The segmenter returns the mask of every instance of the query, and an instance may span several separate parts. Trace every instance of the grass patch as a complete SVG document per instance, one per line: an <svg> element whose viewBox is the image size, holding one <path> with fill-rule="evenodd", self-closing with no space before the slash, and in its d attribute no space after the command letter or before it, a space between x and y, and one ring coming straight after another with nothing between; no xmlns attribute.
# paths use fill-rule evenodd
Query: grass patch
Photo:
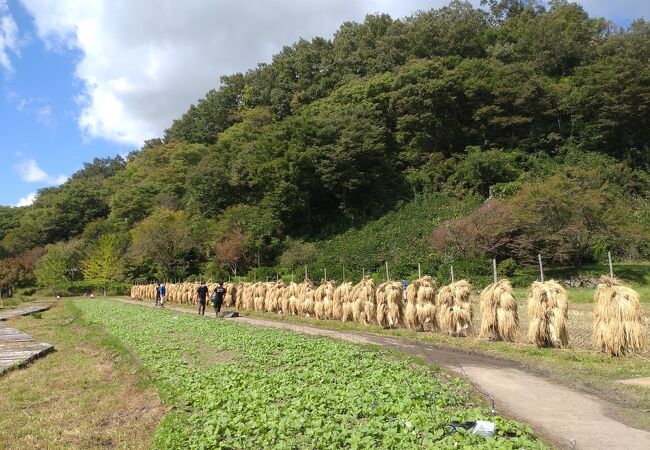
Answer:
<svg viewBox="0 0 650 450"><path fill-rule="evenodd" d="M33 315L12 319L8 324L33 336L36 340L53 344L56 350L22 369L11 371L0 379L0 449L31 448L116 448L143 449L151 447L153 433L164 411L153 388L146 381L147 377L137 359L120 341L109 335L100 327L86 323L77 307L67 299L41 314L39 320Z"/></svg>

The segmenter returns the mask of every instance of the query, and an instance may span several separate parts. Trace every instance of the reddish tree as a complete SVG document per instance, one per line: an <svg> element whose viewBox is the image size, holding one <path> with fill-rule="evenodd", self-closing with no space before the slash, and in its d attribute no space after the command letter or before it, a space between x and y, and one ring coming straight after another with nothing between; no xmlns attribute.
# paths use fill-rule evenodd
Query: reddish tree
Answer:
<svg viewBox="0 0 650 450"><path fill-rule="evenodd" d="M492 199L487 201L470 215L444 222L433 231L429 238L429 243L433 250L441 252L447 251L452 253L470 256L507 257L509 252L513 245L513 240L515 232L515 226L512 219L512 212L506 204L499 200Z"/></svg>
<svg viewBox="0 0 650 450"><path fill-rule="evenodd" d="M237 274L237 266L246 258L246 236L240 231L236 229L232 229L224 239L213 246L213 250L222 266L228 267L232 272L235 277Z"/></svg>

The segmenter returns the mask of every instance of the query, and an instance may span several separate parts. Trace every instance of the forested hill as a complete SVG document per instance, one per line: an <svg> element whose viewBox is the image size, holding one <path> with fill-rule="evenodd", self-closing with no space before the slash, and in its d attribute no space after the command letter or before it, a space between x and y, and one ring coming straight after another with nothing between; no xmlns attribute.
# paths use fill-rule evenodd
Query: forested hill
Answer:
<svg viewBox="0 0 650 450"><path fill-rule="evenodd" d="M431 270L452 260L469 268L482 264L483 258L496 257L510 267L527 264L541 252L550 264L579 264L600 258L610 248L618 258L649 259L650 212L650 23L638 19L623 31L604 18L590 18L578 4L552 0L548 9L533 0L490 1L490 10L477 9L462 1L396 21L387 15L369 15L363 23L344 23L331 40L319 38L285 47L272 61L245 72L222 77L220 87L211 91L166 130L163 137L149 141L124 159L95 159L60 187L41 190L32 207L0 208L1 274L2 283L53 285L77 279L220 277L254 271L260 277L295 270L303 265L337 271L373 270L388 260L398 277L411 274L419 261Z"/></svg>

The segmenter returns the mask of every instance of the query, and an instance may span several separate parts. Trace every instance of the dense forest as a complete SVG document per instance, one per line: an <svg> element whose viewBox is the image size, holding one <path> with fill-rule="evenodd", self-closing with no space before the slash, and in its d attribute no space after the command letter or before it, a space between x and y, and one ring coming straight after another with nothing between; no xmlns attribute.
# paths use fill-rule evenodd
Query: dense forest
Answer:
<svg viewBox="0 0 650 450"><path fill-rule="evenodd" d="M210 91L167 129L161 138L151 140L126 157L94 159L61 186L40 190L34 205L18 208L0 207L0 284L69 288L102 285L107 281L242 276L261 278L302 273L303 265L338 277L378 271L387 260L394 276L412 276L420 262L430 274L453 262L470 274L481 269L488 258L497 258L506 272L533 263L540 252L549 264L579 266L602 258L609 249L619 259L647 260L650 256L650 23L639 19L623 30L604 18L591 18L578 4L551 0L547 8L535 0L492 0L479 9L460 1L398 20L385 15L368 15L363 23L345 22L331 39L300 40L249 72L223 76L219 88Z"/></svg>

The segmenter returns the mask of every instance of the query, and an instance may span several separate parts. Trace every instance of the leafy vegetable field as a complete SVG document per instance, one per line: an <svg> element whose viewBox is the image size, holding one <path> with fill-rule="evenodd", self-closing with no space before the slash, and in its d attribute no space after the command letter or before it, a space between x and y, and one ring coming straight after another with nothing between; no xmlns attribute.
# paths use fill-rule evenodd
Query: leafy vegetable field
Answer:
<svg viewBox="0 0 650 450"><path fill-rule="evenodd" d="M157 430L155 448L536 448L544 448L527 425L497 417L497 437L489 439L475 436L463 430L452 434L448 424L489 417L489 410L478 404L464 381L423 367L415 368L409 361L387 357L376 351L323 338L308 337L282 330L255 328L246 325L129 305L106 300L77 300L77 304L88 321L102 325L134 351L154 380L162 400L170 409Z"/></svg>

